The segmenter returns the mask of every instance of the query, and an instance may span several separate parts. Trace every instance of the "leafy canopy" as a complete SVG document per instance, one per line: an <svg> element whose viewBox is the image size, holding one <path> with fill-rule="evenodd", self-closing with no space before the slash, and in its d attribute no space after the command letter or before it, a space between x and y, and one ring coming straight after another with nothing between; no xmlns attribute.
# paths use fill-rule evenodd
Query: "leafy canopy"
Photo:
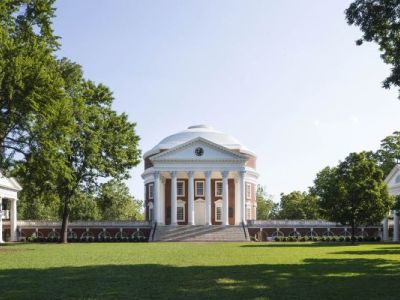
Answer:
<svg viewBox="0 0 400 300"><path fill-rule="evenodd" d="M339 222L344 225L348 225L352 227L352 236L357 226L376 224L382 220L392 206L394 200L389 196L386 184L384 182L383 172L375 162L371 159L369 154L365 152L359 153L352 153L336 167L332 168L327 167L318 173L314 182L313 193L319 197L319 204L323 212L324 217L332 221Z"/></svg>
<svg viewBox="0 0 400 300"><path fill-rule="evenodd" d="M381 52L381 56L384 62L392 66L391 73L383 82L383 88L400 87L400 0L355 0L348 8L345 12L348 24L358 26L363 33L362 37L356 42L358 46L365 42L374 42L378 44Z"/></svg>

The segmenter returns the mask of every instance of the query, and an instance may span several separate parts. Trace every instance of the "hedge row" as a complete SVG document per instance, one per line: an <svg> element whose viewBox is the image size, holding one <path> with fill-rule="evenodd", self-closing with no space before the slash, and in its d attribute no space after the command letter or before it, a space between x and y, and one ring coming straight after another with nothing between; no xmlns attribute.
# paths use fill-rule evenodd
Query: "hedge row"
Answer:
<svg viewBox="0 0 400 300"><path fill-rule="evenodd" d="M351 237L347 236L324 236L322 237L275 237L274 241L281 242L298 242L313 241L318 242L316 241L325 242L350 242L352 241ZM355 238L354 236L354 241L361 242L378 242L382 239L379 237L368 237L356 236Z"/></svg>
<svg viewBox="0 0 400 300"><path fill-rule="evenodd" d="M90 237L87 237L78 239L68 238L68 242L121 242L147 242L149 238L145 237L129 237L123 238L125 237L119 238L108 237L104 238ZM60 242L60 238L56 238L36 237L29 237L25 240L28 242L32 242L32 243L36 242L43 243L55 243Z"/></svg>

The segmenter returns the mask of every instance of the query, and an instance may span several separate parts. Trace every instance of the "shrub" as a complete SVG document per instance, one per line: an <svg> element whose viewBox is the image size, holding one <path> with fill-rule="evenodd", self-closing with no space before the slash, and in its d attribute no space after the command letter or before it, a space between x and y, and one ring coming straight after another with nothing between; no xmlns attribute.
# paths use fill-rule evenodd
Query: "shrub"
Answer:
<svg viewBox="0 0 400 300"><path fill-rule="evenodd" d="M344 242L345 241L345 237L344 236L340 236L339 239L340 242Z"/></svg>

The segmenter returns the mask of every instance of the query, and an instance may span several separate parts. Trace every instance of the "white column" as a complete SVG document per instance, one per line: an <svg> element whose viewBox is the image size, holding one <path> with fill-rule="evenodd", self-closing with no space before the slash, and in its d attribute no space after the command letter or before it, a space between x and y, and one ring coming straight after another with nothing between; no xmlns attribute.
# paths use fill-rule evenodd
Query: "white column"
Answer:
<svg viewBox="0 0 400 300"><path fill-rule="evenodd" d="M0 196L0 243L1 243L5 242L3 240L3 226L2 219L3 217L2 212L3 214L2 207L2 199Z"/></svg>
<svg viewBox="0 0 400 300"><path fill-rule="evenodd" d="M386 216L383 221L383 234L382 239L383 241L387 241L388 239L388 219Z"/></svg>
<svg viewBox="0 0 400 300"><path fill-rule="evenodd" d="M177 225L177 173L178 172L175 171L171 172L171 225Z"/></svg>
<svg viewBox="0 0 400 300"><path fill-rule="evenodd" d="M242 221L241 222L241 217L240 194L240 181L239 176L236 176L235 179L235 218L235 225L240 225Z"/></svg>
<svg viewBox="0 0 400 300"><path fill-rule="evenodd" d="M240 197L240 208L241 218L241 222L246 225L246 219L245 200L245 176L246 172L244 171L240 171L239 173Z"/></svg>
<svg viewBox="0 0 400 300"><path fill-rule="evenodd" d="M154 200L153 209L154 221L159 222L160 220L160 173L159 171L155 171L154 174L154 187L153 196Z"/></svg>
<svg viewBox="0 0 400 300"><path fill-rule="evenodd" d="M10 225L11 241L18 241L17 238L17 199L11 199L10 221Z"/></svg>
<svg viewBox="0 0 400 300"><path fill-rule="evenodd" d="M205 215L206 219L206 225L212 225L211 218L211 178L212 172L210 171L206 171L205 174L206 179L205 186L205 197L206 211Z"/></svg>
<svg viewBox="0 0 400 300"><path fill-rule="evenodd" d="M229 173L228 171L224 171L223 173L222 171L223 181L222 185L223 191L223 220L222 224L225 225L229 225L229 211L228 192L228 177Z"/></svg>
<svg viewBox="0 0 400 300"><path fill-rule="evenodd" d="M165 224L165 178L162 176L160 176L160 182L159 205L160 203L159 208L160 212L158 224L163 225Z"/></svg>
<svg viewBox="0 0 400 300"><path fill-rule="evenodd" d="M393 210L393 220L394 224L393 231L393 240L394 242L398 242L399 240L399 217L397 215L397 211L395 210Z"/></svg>
<svg viewBox="0 0 400 300"><path fill-rule="evenodd" d="M188 174L188 224L191 225L195 225L194 214L194 171L189 171Z"/></svg>

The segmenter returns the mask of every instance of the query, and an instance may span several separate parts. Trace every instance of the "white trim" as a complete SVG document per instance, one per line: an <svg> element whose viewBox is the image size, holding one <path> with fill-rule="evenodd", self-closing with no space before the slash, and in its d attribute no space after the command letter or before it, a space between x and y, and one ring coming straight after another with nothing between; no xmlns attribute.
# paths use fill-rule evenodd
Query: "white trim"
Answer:
<svg viewBox="0 0 400 300"><path fill-rule="evenodd" d="M196 181L195 182L195 197L205 197L205 180L198 180ZM202 183L203 187L203 192L202 194L198 194L198 189L197 185L200 183Z"/></svg>
<svg viewBox="0 0 400 300"><path fill-rule="evenodd" d="M215 183L215 191L214 196L217 197L222 197L223 195L223 181L221 180L216 180ZM222 184L221 185L221 194L218 194L218 183Z"/></svg>
<svg viewBox="0 0 400 300"><path fill-rule="evenodd" d="M215 217L215 222L222 222L223 220L223 200L221 199L217 199L219 200L214 201L215 210L214 213L215 211L214 219ZM220 219L217 218L217 209L220 208Z"/></svg>
<svg viewBox="0 0 400 300"><path fill-rule="evenodd" d="M149 183L148 186L148 199L154 199L154 183Z"/></svg>
<svg viewBox="0 0 400 300"><path fill-rule="evenodd" d="M174 152L180 149L186 148L195 143L200 142L205 144L215 149L217 149L221 151L231 155L233 157L229 160L237 161L241 161L246 162L250 157L248 154L240 153L234 151L221 145L217 144L206 139L201 137L198 137L178 145L165 151L159 153L153 156L149 157L150 161L154 163L154 161L162 160L164 156L165 158L169 153ZM193 159L198 161L198 156L197 159Z"/></svg>
<svg viewBox="0 0 400 300"><path fill-rule="evenodd" d="M186 193L185 186L185 181L183 180L177 180L177 197L185 197ZM178 184L181 183L182 183L182 188L183 194L179 194Z"/></svg>

